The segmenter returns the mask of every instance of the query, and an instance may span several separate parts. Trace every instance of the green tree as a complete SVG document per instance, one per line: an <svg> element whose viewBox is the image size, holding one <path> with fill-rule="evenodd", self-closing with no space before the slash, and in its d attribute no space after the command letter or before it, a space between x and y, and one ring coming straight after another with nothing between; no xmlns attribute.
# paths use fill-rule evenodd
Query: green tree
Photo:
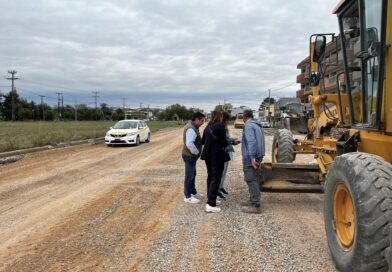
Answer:
<svg viewBox="0 0 392 272"><path fill-rule="evenodd" d="M182 105L178 104L174 104L166 108L166 120L171 120L175 115L176 114L178 115L180 119L189 119L189 113L186 107Z"/></svg>
<svg viewBox="0 0 392 272"><path fill-rule="evenodd" d="M2 104L1 112L2 114L6 120L12 120L12 93L10 90L10 92L4 95L4 100ZM20 100L19 95L15 89L14 97L15 105L15 114L19 113L18 112L18 105L20 104Z"/></svg>
<svg viewBox="0 0 392 272"><path fill-rule="evenodd" d="M267 103L274 104L275 103L275 99L272 97L268 98L270 97L266 97L263 101L264 104L269 104Z"/></svg>
<svg viewBox="0 0 392 272"><path fill-rule="evenodd" d="M125 115L122 109L120 108L119 108L115 110L115 112L117 115L117 120L123 120L125 117Z"/></svg>
<svg viewBox="0 0 392 272"><path fill-rule="evenodd" d="M218 111L223 112L224 110L223 105L216 105L214 109L214 111Z"/></svg>
<svg viewBox="0 0 392 272"><path fill-rule="evenodd" d="M44 108L44 110L45 120L49 121L53 121L55 117L55 113L54 110L49 107L48 108Z"/></svg>
<svg viewBox="0 0 392 272"><path fill-rule="evenodd" d="M24 120L22 121L28 120L32 120L33 118L33 109L20 107L18 108L17 117L18 117L17 120Z"/></svg>
<svg viewBox="0 0 392 272"><path fill-rule="evenodd" d="M103 119L105 120L109 120L110 119L112 114L112 110L110 109L106 103L101 103L100 106L101 111Z"/></svg>

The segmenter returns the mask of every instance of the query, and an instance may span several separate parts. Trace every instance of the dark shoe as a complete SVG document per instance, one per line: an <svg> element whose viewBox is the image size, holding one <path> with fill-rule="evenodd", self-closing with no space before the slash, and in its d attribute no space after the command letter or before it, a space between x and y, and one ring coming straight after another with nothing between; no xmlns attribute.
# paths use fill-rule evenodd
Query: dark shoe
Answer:
<svg viewBox="0 0 392 272"><path fill-rule="evenodd" d="M221 200L225 200L226 198L223 194L219 192L217 198L217 199Z"/></svg>
<svg viewBox="0 0 392 272"><path fill-rule="evenodd" d="M257 206L253 205L251 206L243 206L241 209L242 212L246 213L250 213L259 214L261 213L261 209L260 206Z"/></svg>
<svg viewBox="0 0 392 272"><path fill-rule="evenodd" d="M223 188L221 188L220 191L224 194L228 194L228 192Z"/></svg>

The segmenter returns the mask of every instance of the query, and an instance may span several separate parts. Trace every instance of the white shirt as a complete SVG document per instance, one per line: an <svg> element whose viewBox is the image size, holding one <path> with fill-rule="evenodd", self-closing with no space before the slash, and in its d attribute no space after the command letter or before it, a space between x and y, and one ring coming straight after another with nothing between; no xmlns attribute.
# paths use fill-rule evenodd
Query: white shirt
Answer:
<svg viewBox="0 0 392 272"><path fill-rule="evenodd" d="M198 149L197 148L194 143L197 137L197 135L195 131L191 128L187 129L185 137L186 137L186 145L187 147L193 155L198 155L199 153Z"/></svg>

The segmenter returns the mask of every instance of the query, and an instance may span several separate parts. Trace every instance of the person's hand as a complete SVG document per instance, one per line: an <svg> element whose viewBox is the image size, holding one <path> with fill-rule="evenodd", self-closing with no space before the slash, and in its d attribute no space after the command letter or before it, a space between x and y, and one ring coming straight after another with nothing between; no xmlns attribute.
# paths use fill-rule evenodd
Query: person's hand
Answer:
<svg viewBox="0 0 392 272"><path fill-rule="evenodd" d="M259 164L256 160L255 158L253 159L252 159L251 163L253 168L256 169L258 168Z"/></svg>

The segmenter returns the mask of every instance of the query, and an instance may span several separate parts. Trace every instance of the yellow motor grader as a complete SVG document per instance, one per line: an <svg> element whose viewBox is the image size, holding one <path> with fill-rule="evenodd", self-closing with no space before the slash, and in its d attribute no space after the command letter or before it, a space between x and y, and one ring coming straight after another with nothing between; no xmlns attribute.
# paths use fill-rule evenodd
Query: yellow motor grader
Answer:
<svg viewBox="0 0 392 272"><path fill-rule="evenodd" d="M340 35L326 34L312 35L310 39L310 79L312 90L309 100L313 107L314 117L307 122L309 132L304 140L295 139L289 130L276 130L272 151L272 163L264 163L262 191L275 192L324 192L324 222L330 253L337 269L341 271L392 271L392 75L392 0L342 0L334 10L339 22ZM328 63L325 53L327 39L339 43L343 62L344 71L336 75L337 89L336 93L327 93L323 87L324 72ZM314 154L316 164L293 164L297 154Z"/></svg>

